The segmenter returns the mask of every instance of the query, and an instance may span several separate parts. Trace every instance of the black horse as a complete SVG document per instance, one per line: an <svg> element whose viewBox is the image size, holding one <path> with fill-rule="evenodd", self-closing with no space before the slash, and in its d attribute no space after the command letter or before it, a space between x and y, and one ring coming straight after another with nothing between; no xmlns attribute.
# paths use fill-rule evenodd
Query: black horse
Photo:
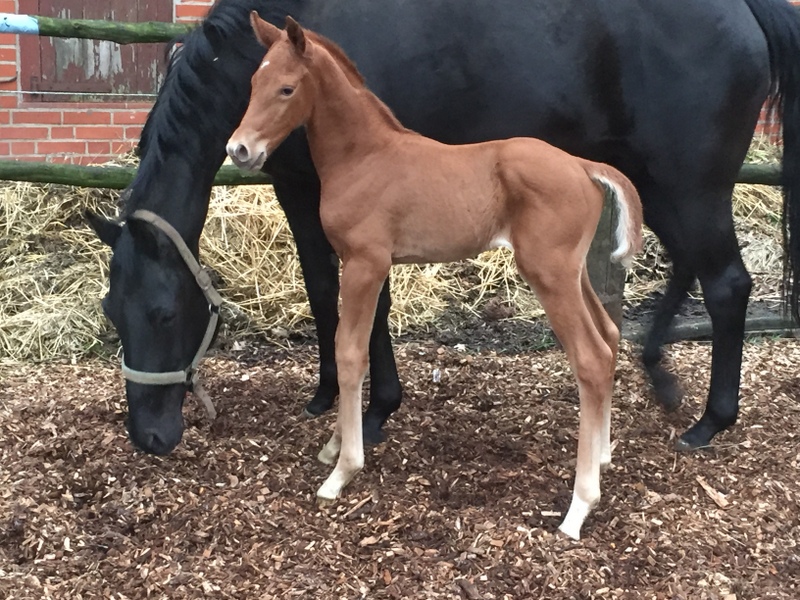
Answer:
<svg viewBox="0 0 800 600"><path fill-rule="evenodd" d="M185 369L201 345L209 323L209 304L173 243L154 225L130 216L138 209L150 209L175 226L195 257L208 206L212 180L225 155L225 143L244 113L252 75L264 53L251 32L248 16L252 8L280 27L288 14L339 43L358 65L368 84L408 127L450 144L516 136L536 136L579 156L616 165L635 182L643 199L646 222L669 250L674 271L643 352L659 403L670 409L679 403L678 383L660 364L667 331L690 286L699 279L714 328L711 385L705 414L679 441L683 448L699 448L737 420L745 312L752 281L742 263L733 226L730 196L763 103L771 94L784 121L785 229L800 232L800 19L786 0L543 0L483 2L476 0L220 0L201 27L187 36L175 57L140 140L141 164L127 201L124 226L92 217L98 236L113 247L109 294L102 304L120 334L128 368L155 373ZM337 323L337 260L322 231L318 214L319 185L302 131L295 132L265 164L296 240L319 339L320 384L307 409L316 414L329 409L338 393L333 339ZM128 380L129 431L135 444L149 453L168 453L180 440L183 427L181 411L187 383L152 385ZM401 393L386 322L390 303L388 282L381 297L370 347L371 400L364 419L365 438L377 441L386 418L400 406ZM800 264L800 235L787 236L788 282L796 281ZM790 293L792 313L798 316L797 288ZM484 60L509 67L485 69Z"/></svg>

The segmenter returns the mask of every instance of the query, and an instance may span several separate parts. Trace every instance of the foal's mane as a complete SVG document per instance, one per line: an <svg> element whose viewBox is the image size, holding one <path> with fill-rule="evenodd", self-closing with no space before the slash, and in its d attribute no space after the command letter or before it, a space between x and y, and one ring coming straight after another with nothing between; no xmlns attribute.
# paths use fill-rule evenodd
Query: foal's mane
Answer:
<svg viewBox="0 0 800 600"><path fill-rule="evenodd" d="M312 31L305 30L306 34L311 41L324 49L343 72L353 87L363 91L361 96L377 109L379 115L388 126L397 131L410 131L403 126L388 106L369 90L362 75L353 61L349 58L341 47L327 37Z"/></svg>

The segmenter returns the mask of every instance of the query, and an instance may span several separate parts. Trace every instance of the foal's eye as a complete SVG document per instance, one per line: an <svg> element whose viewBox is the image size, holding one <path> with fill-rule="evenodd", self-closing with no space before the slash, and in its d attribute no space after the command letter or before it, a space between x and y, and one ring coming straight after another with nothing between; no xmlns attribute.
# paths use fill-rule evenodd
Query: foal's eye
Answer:
<svg viewBox="0 0 800 600"><path fill-rule="evenodd" d="M285 86L280 89L280 94L285 97L287 97L293 94L294 90L294 88L290 86Z"/></svg>

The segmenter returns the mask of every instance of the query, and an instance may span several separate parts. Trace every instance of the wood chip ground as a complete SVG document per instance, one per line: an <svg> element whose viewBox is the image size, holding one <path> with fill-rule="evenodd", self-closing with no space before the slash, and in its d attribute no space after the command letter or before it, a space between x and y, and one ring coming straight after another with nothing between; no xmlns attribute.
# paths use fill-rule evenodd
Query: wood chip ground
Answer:
<svg viewBox="0 0 800 600"><path fill-rule="evenodd" d="M316 382L313 346L261 350L256 360L240 361L218 356L205 363L206 384L221 414L211 425L196 402L187 403L185 439L172 455L160 459L134 451L126 437L123 387L117 366L106 362L2 367L0 390L0 598L136 599L140 598L491 599L543 598L800 599L800 377L800 345L795 339L748 342L742 376L742 409L739 424L716 439L713 449L695 454L674 454L671 443L701 412L708 386L709 344L683 343L671 347L671 361L687 392L683 407L668 416L653 405L633 347L625 344L619 362L613 412L614 465L602 477L602 502L586 522L580 543L565 539L555 532L571 495L578 414L576 387L558 350L505 355L413 342L399 346L398 360L405 391L405 405L387 426L388 442L368 450L366 467L335 505L318 507L314 493L329 471L314 458L333 427L333 415L310 421L299 415Z"/></svg>

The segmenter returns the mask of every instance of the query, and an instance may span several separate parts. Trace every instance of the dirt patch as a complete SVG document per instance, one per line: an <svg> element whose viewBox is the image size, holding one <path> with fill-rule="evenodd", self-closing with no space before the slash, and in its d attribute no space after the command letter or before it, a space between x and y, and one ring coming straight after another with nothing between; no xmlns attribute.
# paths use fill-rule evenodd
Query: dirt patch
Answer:
<svg viewBox="0 0 800 600"><path fill-rule="evenodd" d="M187 432L176 453L163 459L134 452L124 433L125 406L118 368L106 363L3 367L0 394L0 598L411 598L710 598L800 598L800 462L799 347L795 340L773 340L746 344L741 418L735 429L719 436L714 450L692 455L673 454L670 443L701 411L707 389L710 346L688 342L672 346L671 359L687 390L686 404L669 417L653 407L631 346L625 345L619 364L613 411L614 466L602 476L603 499L584 527L584 539L574 543L554 533L571 496L578 413L575 388L562 353L552 350L503 355L466 344L458 350L431 342L406 342L397 350L406 403L387 429L390 441L368 452L366 467L335 506L319 508L313 496L329 470L314 459L334 423L332 415L311 421L298 416L315 383L314 347L261 348L242 361L219 357L207 361L207 385L221 413L212 425L195 402L186 407Z"/></svg>

